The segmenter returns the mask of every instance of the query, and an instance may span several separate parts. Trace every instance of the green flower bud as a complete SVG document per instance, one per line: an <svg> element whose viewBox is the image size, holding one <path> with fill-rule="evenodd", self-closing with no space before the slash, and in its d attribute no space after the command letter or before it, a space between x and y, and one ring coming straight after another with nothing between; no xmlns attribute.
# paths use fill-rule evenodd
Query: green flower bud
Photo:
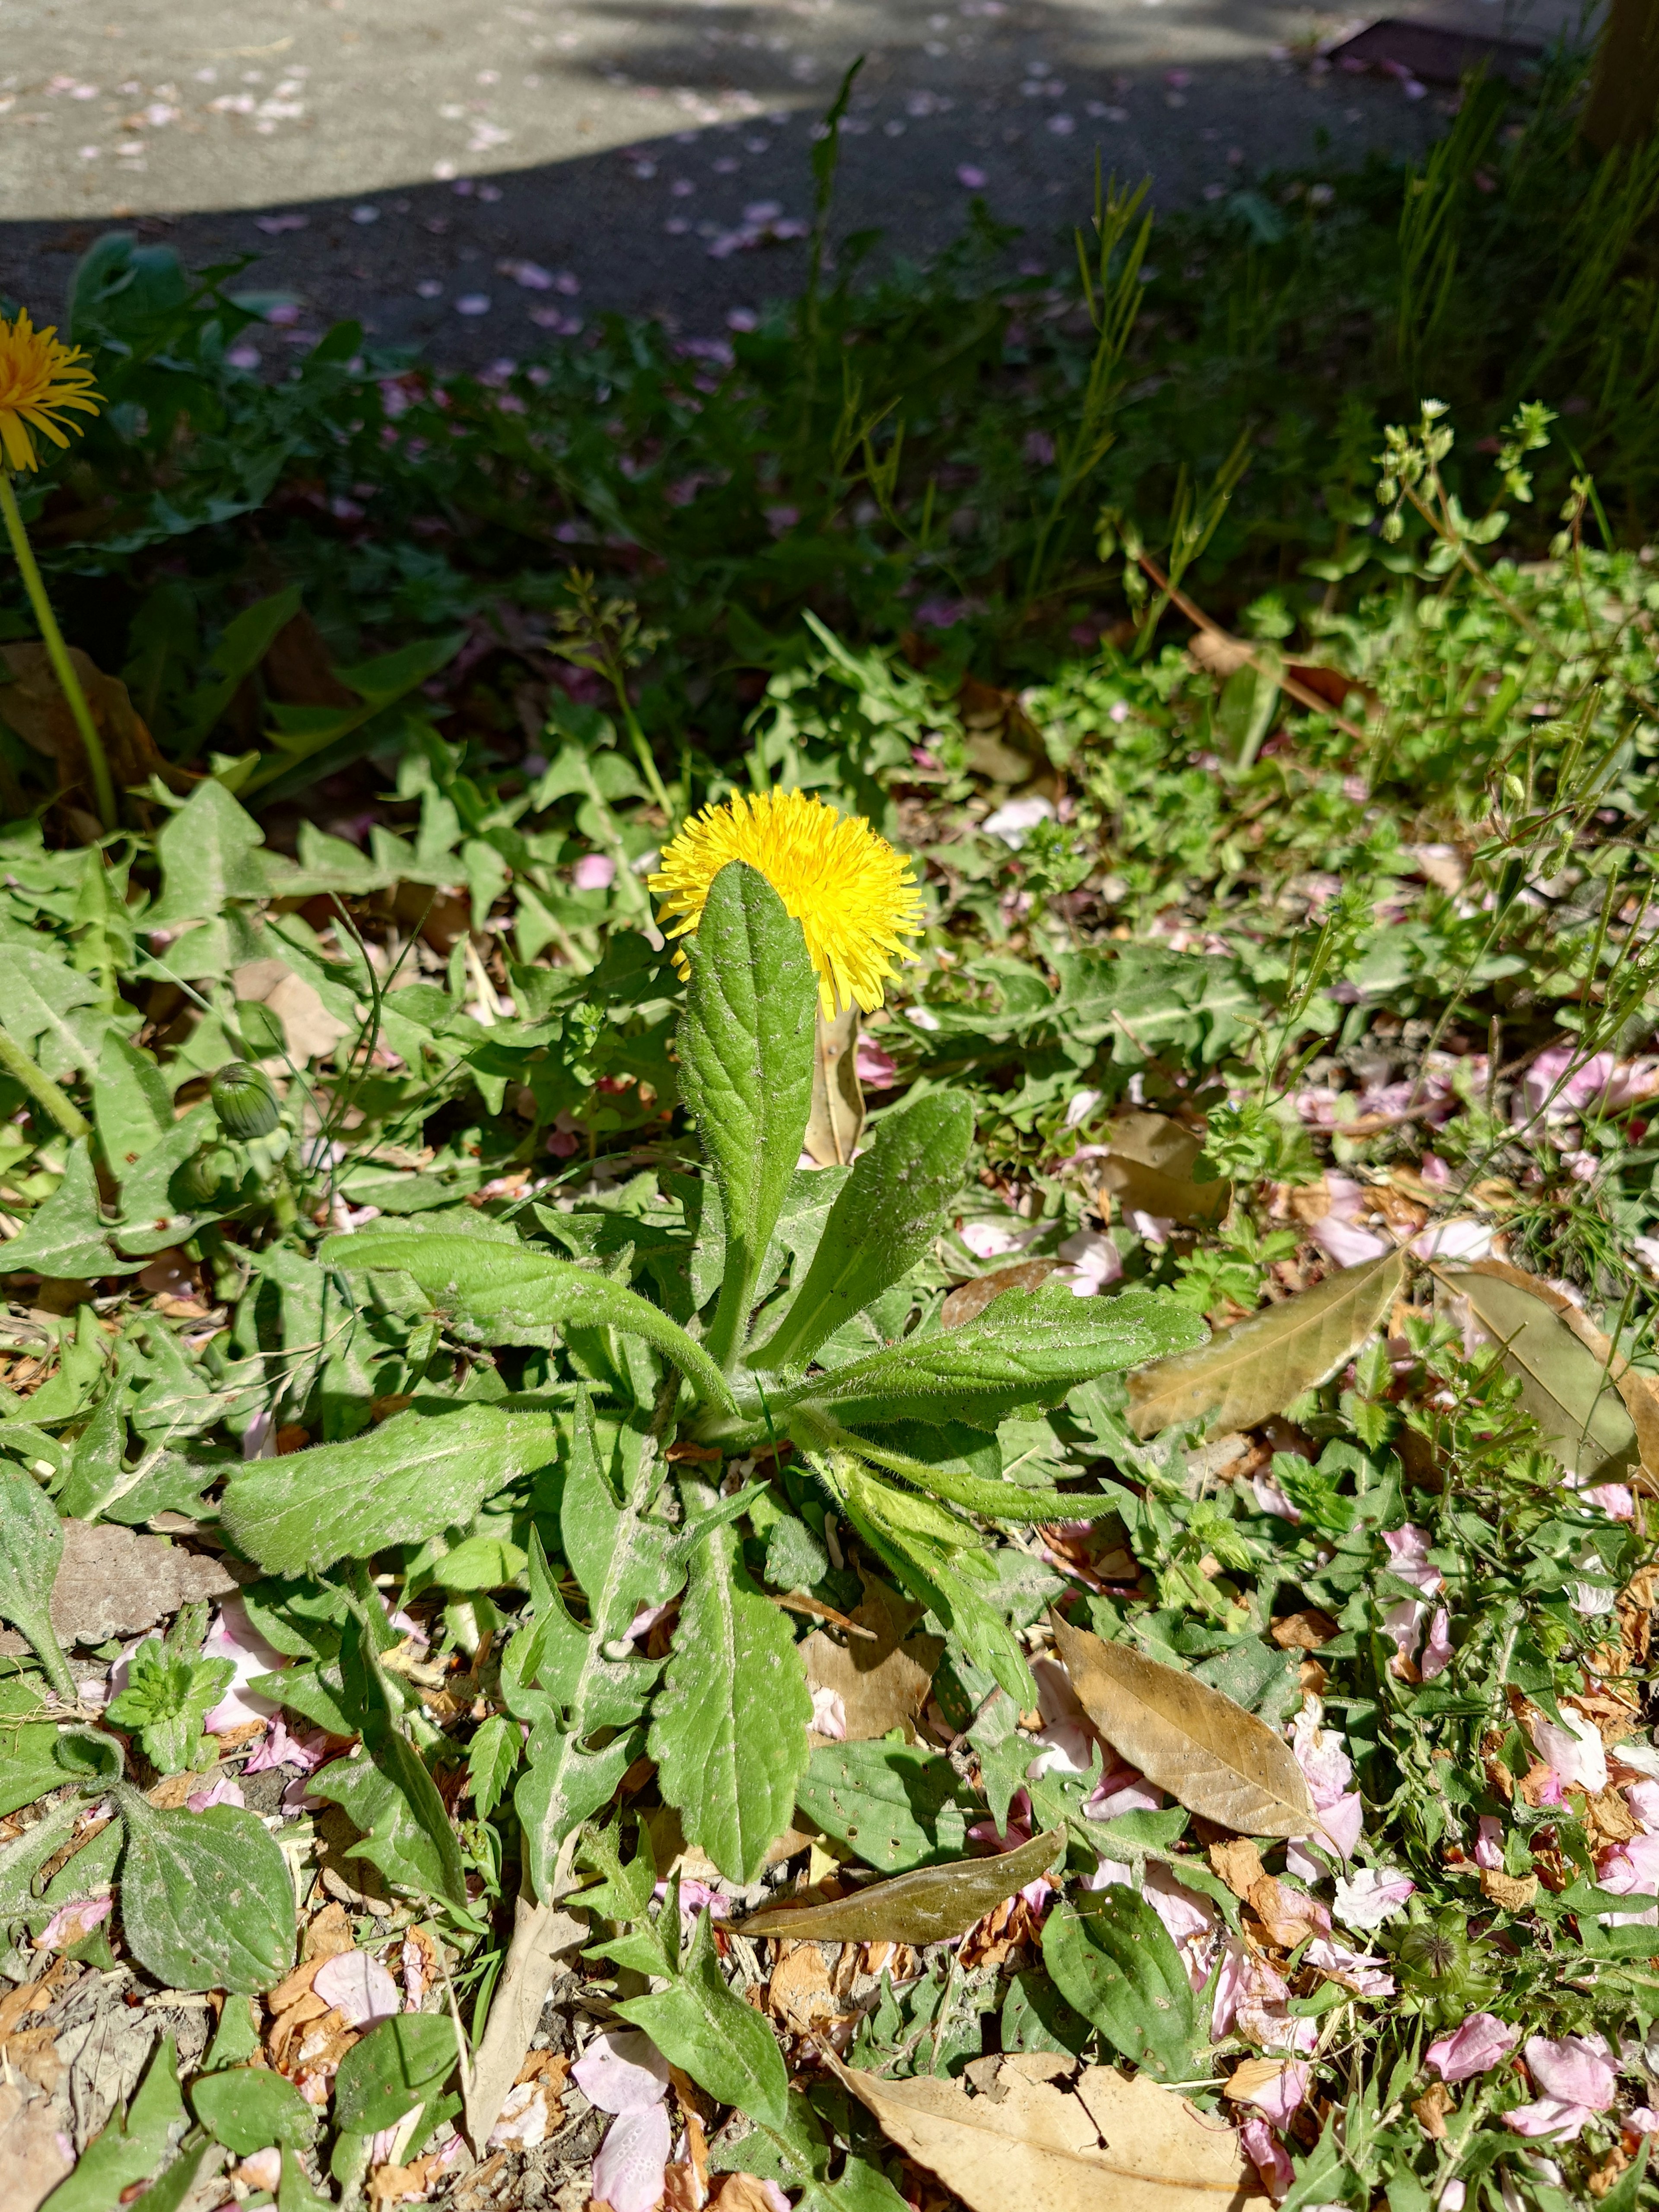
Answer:
<svg viewBox="0 0 1659 2212"><path fill-rule="evenodd" d="M213 1078L210 1096L220 1124L228 1137L245 1140L265 1137L277 1127L280 1118L279 1103L270 1081L257 1066L239 1060L224 1066Z"/></svg>
<svg viewBox="0 0 1659 2212"><path fill-rule="evenodd" d="M188 1206L211 1205L228 1184L234 1184L237 1178L235 1158L225 1144L215 1143L204 1146L187 1159L176 1177L177 1195Z"/></svg>

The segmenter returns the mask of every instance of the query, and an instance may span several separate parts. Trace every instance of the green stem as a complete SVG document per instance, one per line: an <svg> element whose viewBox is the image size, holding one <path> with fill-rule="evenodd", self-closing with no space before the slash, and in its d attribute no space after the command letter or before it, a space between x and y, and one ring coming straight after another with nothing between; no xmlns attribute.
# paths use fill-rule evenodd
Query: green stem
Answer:
<svg viewBox="0 0 1659 2212"><path fill-rule="evenodd" d="M47 653L85 748L99 818L106 832L118 826L115 797L106 756L88 702L50 605L44 582L29 543L9 471L0 469L0 511Z"/></svg>
<svg viewBox="0 0 1659 2212"><path fill-rule="evenodd" d="M13 1077L71 1139L89 1136L92 1127L58 1085L36 1065L5 1030L0 1025L0 1069Z"/></svg>

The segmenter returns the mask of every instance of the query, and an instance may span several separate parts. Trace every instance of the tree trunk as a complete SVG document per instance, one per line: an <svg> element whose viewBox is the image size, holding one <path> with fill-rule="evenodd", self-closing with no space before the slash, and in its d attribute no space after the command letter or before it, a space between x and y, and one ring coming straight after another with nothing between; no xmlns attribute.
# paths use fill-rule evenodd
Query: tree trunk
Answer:
<svg viewBox="0 0 1659 2212"><path fill-rule="evenodd" d="M1637 143L1649 136L1659 123L1659 0L1613 0L1599 44L1590 94L1582 120L1583 137L1595 151L1605 154L1616 146Z"/></svg>

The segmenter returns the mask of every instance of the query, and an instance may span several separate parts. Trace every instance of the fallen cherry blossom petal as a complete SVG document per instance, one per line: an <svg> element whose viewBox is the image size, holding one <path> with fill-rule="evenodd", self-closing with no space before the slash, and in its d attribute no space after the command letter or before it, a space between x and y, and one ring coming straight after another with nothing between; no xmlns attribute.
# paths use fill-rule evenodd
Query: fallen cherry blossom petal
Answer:
<svg viewBox="0 0 1659 2212"><path fill-rule="evenodd" d="M615 2118L592 2163L592 2197L610 2206L612 2212L652 2212L663 2195L671 2137L669 2117L661 2103L654 2103L645 2108L627 2111Z"/></svg>
<svg viewBox="0 0 1659 2212"><path fill-rule="evenodd" d="M595 2037L571 2069L573 2078L592 2106L615 2115L641 2113L660 2103L669 2083L668 2063L648 2036L639 2031L610 2031ZM623 2212L614 2198L605 2196L616 2212ZM667 2142L665 2118L664 2159ZM595 2196L604 2194L595 2183Z"/></svg>
<svg viewBox="0 0 1659 2212"><path fill-rule="evenodd" d="M348 2026L361 2029L398 2014L403 2007L399 1992L389 1972L380 1961L354 1949L329 1957L319 1966L312 1986L316 1995L339 2011Z"/></svg>
<svg viewBox="0 0 1659 2212"><path fill-rule="evenodd" d="M1480 2012L1468 2016L1453 2033L1431 2043L1424 2055L1425 2063L1435 2069L1443 2081L1456 2084L1502 2063L1515 2048L1520 2031L1488 2013Z"/></svg>

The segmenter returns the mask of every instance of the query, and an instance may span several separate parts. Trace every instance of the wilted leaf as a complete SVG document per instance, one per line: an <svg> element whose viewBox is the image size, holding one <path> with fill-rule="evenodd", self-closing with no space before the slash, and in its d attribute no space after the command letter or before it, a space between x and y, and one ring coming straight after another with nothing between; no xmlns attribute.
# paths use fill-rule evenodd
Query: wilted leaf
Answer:
<svg viewBox="0 0 1659 2212"><path fill-rule="evenodd" d="M1504 1346L1504 1365L1521 1383L1522 1402L1540 1425L1542 1443L1571 1473L1586 1480L1608 1480L1632 1468L1638 1457L1637 1431L1604 1358L1599 1358L1560 1316L1516 1270L1470 1269L1437 1271L1449 1289L1464 1297L1483 1328Z"/></svg>
<svg viewBox="0 0 1659 2212"><path fill-rule="evenodd" d="M969 2096L966 2082L926 2076L891 2082L844 2067L828 2051L824 2059L847 2089L863 2101L893 2143L933 2173L974 2212L1006 2212L1010 2204L1037 2212L1235 2212L1262 2192L1232 2127L1206 2119L1189 2102L1142 2075L1129 2082L1113 2069L1091 2066L1075 2075L1072 2061L1050 2052L1027 2052L1004 2057L988 2093Z"/></svg>
<svg viewBox="0 0 1659 2212"><path fill-rule="evenodd" d="M805 1637L800 1646L809 1691L828 1688L839 1697L844 1728L842 1741L878 1741L896 1726L908 1729L925 1704L945 1646L942 1638L921 1635L904 1641L907 1626L917 1613L878 1580L867 1579L864 1601L850 1617L857 1625L874 1630L874 1640L849 1638L843 1645L822 1630Z"/></svg>
<svg viewBox="0 0 1659 2212"><path fill-rule="evenodd" d="M1192 1171L1202 1152L1202 1142L1175 1119L1152 1112L1133 1112L1117 1118L1110 1127L1108 1157L1100 1165L1100 1185L1122 1208L1137 1210L1184 1224L1212 1224L1225 1212L1231 1196L1231 1184L1224 1180L1194 1182Z"/></svg>
<svg viewBox="0 0 1659 2212"><path fill-rule="evenodd" d="M875 1885L839 1900L809 1907L768 1906L740 1924L744 1935L765 1935L789 1940L889 1941L918 1946L958 1937L997 1905L1048 1871L1065 1847L1063 1829L1036 1837L1016 1850L998 1856L926 1867Z"/></svg>
<svg viewBox="0 0 1659 2212"><path fill-rule="evenodd" d="M811 1107L802 1147L820 1167L851 1163L865 1127L866 1107L855 1066L861 1012L853 1003L829 1020L818 1011L816 1029Z"/></svg>
<svg viewBox="0 0 1659 2212"><path fill-rule="evenodd" d="M1248 1429L1275 1414L1334 1372L1359 1348L1392 1305L1404 1267L1404 1254L1395 1250L1328 1277L1313 1288L1218 1333L1206 1344L1143 1368L1128 1379L1129 1422L1137 1436L1147 1437L1176 1423L1208 1418L1211 1432Z"/></svg>
<svg viewBox="0 0 1659 2212"><path fill-rule="evenodd" d="M1232 1699L1188 1674L1154 1661L1124 1643L1107 1643L1054 1618L1056 1644L1079 1698L1092 1721L1122 1756L1190 1811L1243 1834L1291 1838L1310 1833L1317 1823L1306 1780L1287 1743Z"/></svg>

